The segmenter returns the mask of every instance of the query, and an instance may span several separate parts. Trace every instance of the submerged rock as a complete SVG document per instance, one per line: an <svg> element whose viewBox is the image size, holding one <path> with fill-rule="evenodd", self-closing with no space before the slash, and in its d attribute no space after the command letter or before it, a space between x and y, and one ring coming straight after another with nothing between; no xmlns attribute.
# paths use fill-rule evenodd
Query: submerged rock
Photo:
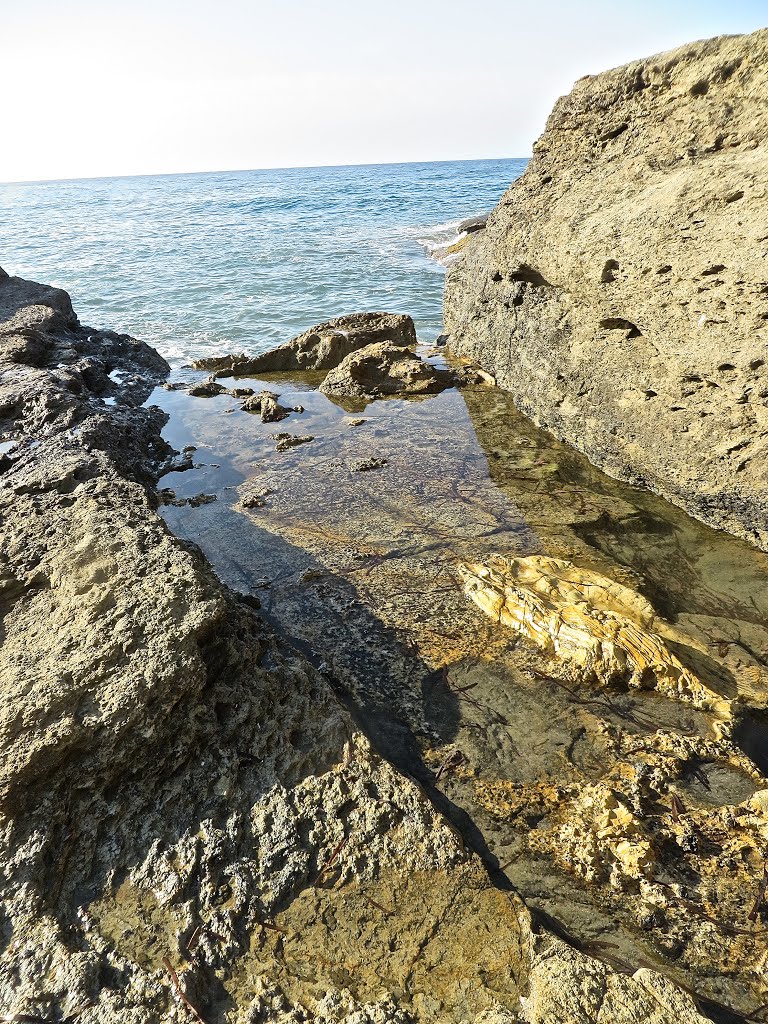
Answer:
<svg viewBox="0 0 768 1024"><path fill-rule="evenodd" d="M257 356L233 355L203 359L195 362L195 368L215 371L219 376L250 375L275 371L302 371L331 369L336 366L350 353L376 342L388 342L394 345L415 345L417 340L414 323L410 315L366 312L341 316L311 328L282 346Z"/></svg>
<svg viewBox="0 0 768 1024"><path fill-rule="evenodd" d="M277 441L276 450L279 452L283 452L315 440L313 435L293 435L289 433L278 433L272 435L272 438Z"/></svg>
<svg viewBox="0 0 768 1024"><path fill-rule="evenodd" d="M402 394L411 395L436 393L454 384L453 377L449 372L438 370L422 360L410 350L388 342L382 342L367 346L350 354L334 369L326 377L319 390L331 396L359 398Z"/></svg>
<svg viewBox="0 0 768 1024"><path fill-rule="evenodd" d="M699 42L582 80L555 106L525 174L513 184L489 218L486 229L467 238L462 253L447 273L444 320L453 350L477 360L511 393L521 411L585 453L595 464L614 476L656 490L708 524L731 531L768 550L768 305L765 264L768 211L764 183L768 169L768 30Z"/></svg>
<svg viewBox="0 0 768 1024"><path fill-rule="evenodd" d="M350 467L352 472L367 472L383 468L388 465L388 459L373 456L366 459L353 462Z"/></svg>
<svg viewBox="0 0 768 1024"><path fill-rule="evenodd" d="M458 568L468 595L490 618L510 628L565 664L580 678L605 684L622 683L645 688L654 687L669 696L729 715L729 705L680 663L657 630L664 627L647 600L636 592L602 575L557 558L538 556L508 559L498 554L486 563L461 563Z"/></svg>
<svg viewBox="0 0 768 1024"><path fill-rule="evenodd" d="M243 411L260 413L262 422L277 422L289 416L291 412L295 410L282 406L278 403L279 395L268 391L264 391L246 398L242 406Z"/></svg>
<svg viewBox="0 0 768 1024"><path fill-rule="evenodd" d="M177 507L185 507L183 506L197 507L215 502L218 497L214 494L200 493L196 495L184 498L179 498L171 488L165 488L157 492L161 504Z"/></svg>
<svg viewBox="0 0 768 1024"><path fill-rule="evenodd" d="M217 383L214 376L203 382L191 385L188 389L188 394L193 397L215 397L222 394L231 395L231 392L224 386Z"/></svg>

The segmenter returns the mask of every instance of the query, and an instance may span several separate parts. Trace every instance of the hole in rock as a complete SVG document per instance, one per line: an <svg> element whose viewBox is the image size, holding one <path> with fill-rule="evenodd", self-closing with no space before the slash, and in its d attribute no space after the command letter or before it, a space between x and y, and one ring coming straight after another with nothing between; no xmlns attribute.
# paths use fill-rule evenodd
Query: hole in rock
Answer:
<svg viewBox="0 0 768 1024"><path fill-rule="evenodd" d="M601 274L601 283L611 283L616 280L615 271L620 270L620 264L614 259L610 259L606 261Z"/></svg>
<svg viewBox="0 0 768 1024"><path fill-rule="evenodd" d="M615 317L601 319L599 326L608 330L623 330L627 331L627 338L634 338L642 336L640 329L632 322L622 318Z"/></svg>
<svg viewBox="0 0 768 1024"><path fill-rule="evenodd" d="M511 281L527 283L537 287L551 287L549 283L538 271L526 264L520 264L516 270L511 271L509 277Z"/></svg>

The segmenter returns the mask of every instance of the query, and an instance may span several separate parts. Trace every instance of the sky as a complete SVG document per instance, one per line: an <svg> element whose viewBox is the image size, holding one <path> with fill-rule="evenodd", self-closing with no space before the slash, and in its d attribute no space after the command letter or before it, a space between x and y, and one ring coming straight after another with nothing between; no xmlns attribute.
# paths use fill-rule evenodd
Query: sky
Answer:
<svg viewBox="0 0 768 1024"><path fill-rule="evenodd" d="M193 171L528 156L555 100L578 78L700 38L750 31L768 24L768 0L427 0L323 0L55 0L0 0L0 80L3 138L0 148L0 181L31 180Z"/></svg>

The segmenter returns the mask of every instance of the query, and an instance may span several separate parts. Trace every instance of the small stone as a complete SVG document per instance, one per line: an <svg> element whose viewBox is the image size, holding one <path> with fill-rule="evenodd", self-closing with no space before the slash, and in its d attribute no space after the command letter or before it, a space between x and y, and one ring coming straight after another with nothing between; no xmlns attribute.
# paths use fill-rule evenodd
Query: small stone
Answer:
<svg viewBox="0 0 768 1024"><path fill-rule="evenodd" d="M308 443L314 440L314 435L294 435L287 433L280 433L271 435L273 439L277 440L276 451L283 452L300 445Z"/></svg>
<svg viewBox="0 0 768 1024"><path fill-rule="evenodd" d="M266 488L260 491L255 491L248 494L242 498L241 503L244 508L259 508L264 507L266 503L264 499L273 493L273 489Z"/></svg>
<svg viewBox="0 0 768 1024"><path fill-rule="evenodd" d="M263 391L246 399L241 408L246 412L260 412L262 422L277 422L289 416L292 410L282 406L278 402L279 395L268 391Z"/></svg>
<svg viewBox="0 0 768 1024"><path fill-rule="evenodd" d="M190 386L188 390L189 395L195 397L214 397L224 393L228 393L224 386L217 383L214 377L212 377L201 383Z"/></svg>
<svg viewBox="0 0 768 1024"><path fill-rule="evenodd" d="M353 463L350 467L352 472L363 472L375 470L383 468L388 464L388 459L372 457L370 458Z"/></svg>

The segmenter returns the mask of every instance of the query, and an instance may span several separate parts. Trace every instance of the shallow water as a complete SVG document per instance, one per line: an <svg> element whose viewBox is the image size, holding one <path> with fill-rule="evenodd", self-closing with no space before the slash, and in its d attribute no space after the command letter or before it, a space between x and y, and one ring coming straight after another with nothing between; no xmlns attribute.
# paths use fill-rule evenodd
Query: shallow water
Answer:
<svg viewBox="0 0 768 1024"><path fill-rule="evenodd" d="M416 778L487 863L498 883L515 885L541 919L596 955L610 955L622 968L647 962L721 1003L743 1009L755 1005L755 996L740 978L704 977L684 964L657 935L640 930L610 891L588 887L557 865L538 842L551 828L549 811L510 811L521 793L540 787L574 789L600 782L616 759L612 739L642 745L663 733L711 742L716 728L711 713L649 691L576 688L559 678L537 652L485 617L465 598L455 574L456 561L500 554L551 553L607 575L646 594L695 644L679 643L675 652L712 688L758 708L765 705L768 656L768 556L691 520L667 502L606 478L573 451L529 424L498 389L471 388L416 400L387 399L350 413L314 389L315 380L292 381L273 378L239 383L280 392L282 404L306 408L278 424L264 424L232 398L192 399L182 391L157 391L152 400L171 413L165 436L178 449L194 444L194 469L168 474L161 483L181 499L215 494L216 502L162 509L174 533L199 544L222 578L237 590L260 599L263 612L329 679L376 747L401 769ZM760 781L720 756L690 757L669 784L690 811L740 803L760 787ZM768 734L755 710L738 727L752 758L763 749ZM297 448L277 454L273 435L283 432L314 437ZM660 823L669 812L664 793L653 797ZM362 472L356 467L371 457L386 461L382 468Z"/></svg>

